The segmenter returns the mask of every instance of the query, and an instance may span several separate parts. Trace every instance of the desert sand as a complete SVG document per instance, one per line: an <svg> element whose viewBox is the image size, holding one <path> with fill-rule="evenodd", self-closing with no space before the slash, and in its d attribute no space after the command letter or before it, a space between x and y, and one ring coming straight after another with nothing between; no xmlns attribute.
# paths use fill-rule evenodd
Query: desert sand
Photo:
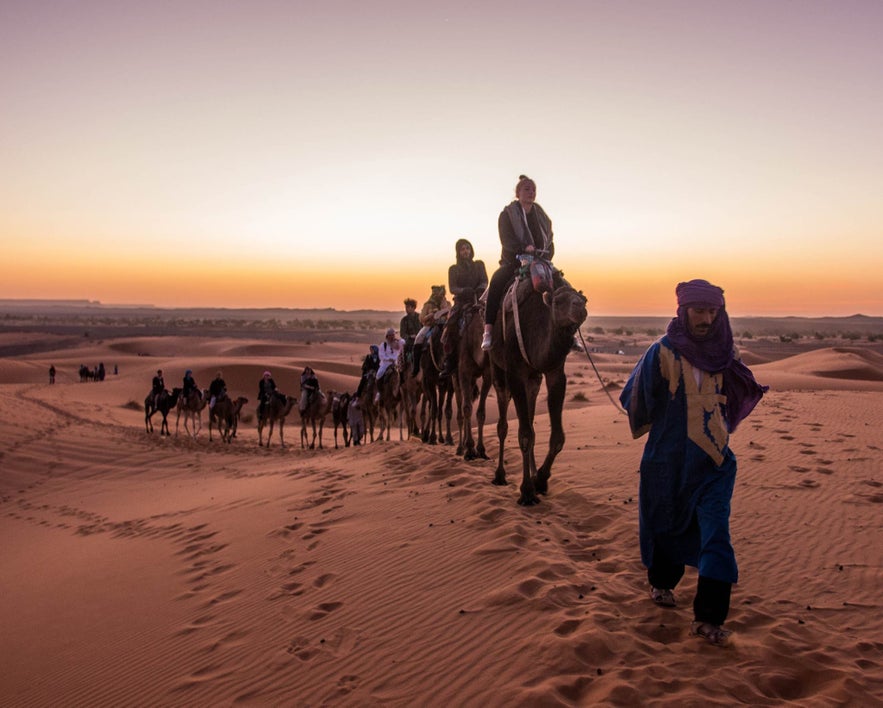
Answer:
<svg viewBox="0 0 883 708"><path fill-rule="evenodd" d="M553 469L549 493L535 508L516 505L520 466L513 425L506 447L509 487L490 484L496 462L495 399L491 395L487 445L491 460L465 462L450 447L408 439L335 449L331 430L325 429L323 450L302 450L295 422L286 426L286 447L259 448L253 414L258 378L269 368L283 392L296 393L300 369L310 363L325 389L354 390L365 344L348 342L297 344L216 337L127 337L0 358L0 588L0 706L232 705L352 706L683 705L883 705L883 514L883 356L871 347L824 346L776 360L745 347L745 359L771 391L730 441L740 463L731 524L741 574L727 626L735 632L733 645L722 650L688 634L696 572L691 569L677 590L678 608L660 609L649 600L638 548L637 468L644 440L632 441L624 415L611 403L586 358L571 354L564 422L568 440ZM229 445L200 436L147 434L141 407L155 369L163 368L169 387L190 367L202 387L221 369L231 393L251 398L237 438ZM614 399L637 357L599 353L594 358ZM102 361L110 372L104 383L79 383L76 368ZM540 405L538 454L544 454L548 425ZM48 365L58 368L57 384L48 385Z"/></svg>

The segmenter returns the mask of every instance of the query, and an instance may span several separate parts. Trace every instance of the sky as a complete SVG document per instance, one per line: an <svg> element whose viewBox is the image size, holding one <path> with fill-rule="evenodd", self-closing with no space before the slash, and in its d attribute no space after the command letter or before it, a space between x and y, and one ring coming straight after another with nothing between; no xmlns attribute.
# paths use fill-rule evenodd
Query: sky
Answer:
<svg viewBox="0 0 883 708"><path fill-rule="evenodd" d="M433 284L446 282L457 238L468 238L491 275L501 254L496 221L522 173L537 181L537 199L554 222L556 266L587 296L590 315L672 314L676 282L701 276L723 287L731 315L883 315L883 2L864 0L499 1L343 0L138 0L0 0L0 298L90 299L109 304L152 304L164 307L319 307L400 310L405 296L424 302Z"/></svg>

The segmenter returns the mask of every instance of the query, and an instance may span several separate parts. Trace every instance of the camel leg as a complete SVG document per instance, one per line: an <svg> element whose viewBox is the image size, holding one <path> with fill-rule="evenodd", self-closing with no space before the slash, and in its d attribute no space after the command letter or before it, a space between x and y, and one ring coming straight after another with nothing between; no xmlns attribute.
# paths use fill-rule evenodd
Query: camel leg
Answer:
<svg viewBox="0 0 883 708"><path fill-rule="evenodd" d="M445 409L444 407L446 429L445 444L452 446L454 445L452 430L453 406L453 389L452 385L448 384L445 389Z"/></svg>
<svg viewBox="0 0 883 708"><path fill-rule="evenodd" d="M498 459L498 463L493 480L493 484L498 485L506 485L507 483L504 461L504 452L505 442L508 432L508 421L507 419L510 396L505 381L505 372L498 372L501 379L497 379L498 373L494 374L494 385L498 407L498 415L497 432L499 448Z"/></svg>
<svg viewBox="0 0 883 708"><path fill-rule="evenodd" d="M551 431L550 435L548 452L542 465L537 472L536 487L538 493L546 494L548 490L548 481L551 475L551 467L558 454L563 448L565 440L562 419L562 413L566 390L566 377L563 368L546 374L546 384Z"/></svg>
<svg viewBox="0 0 883 708"><path fill-rule="evenodd" d="M461 363L458 372L458 379L455 391L458 407L457 417L460 434L460 441L456 452L466 460L472 460L476 458L474 440L472 434L472 418L471 375L465 371L465 366Z"/></svg>
<svg viewBox="0 0 883 708"><path fill-rule="evenodd" d="M486 420L486 407L488 394L492 385L490 373L486 372L482 378L482 385L480 390L479 401L476 411L477 435L476 456L482 459L488 459L485 448L484 441L484 428Z"/></svg>
<svg viewBox="0 0 883 708"><path fill-rule="evenodd" d="M285 449L284 436L284 418L279 419L279 431L280 447Z"/></svg>
<svg viewBox="0 0 883 708"><path fill-rule="evenodd" d="M537 496L535 484L536 468L534 456L535 437L534 422L535 403L540 383L540 377L531 376L527 381L510 382L512 391L512 395L519 421L518 435L519 445L522 455L522 463L523 473L518 504L527 506L534 505L540 501Z"/></svg>

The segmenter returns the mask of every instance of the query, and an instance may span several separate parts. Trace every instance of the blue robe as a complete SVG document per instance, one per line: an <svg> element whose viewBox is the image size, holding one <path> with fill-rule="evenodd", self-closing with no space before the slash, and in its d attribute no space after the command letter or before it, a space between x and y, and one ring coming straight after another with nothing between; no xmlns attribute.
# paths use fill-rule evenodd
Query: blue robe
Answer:
<svg viewBox="0 0 883 708"><path fill-rule="evenodd" d="M735 584L738 579L738 571L729 531L730 504L736 478L736 459L728 445L729 434L725 414L726 398L723 394L723 375L701 372L701 385L696 382L696 369L670 345L666 336L652 345L637 364L621 394L620 401L628 413L633 436L637 438L649 432L640 466L639 511L640 546L643 564L651 568L655 554L670 563L697 567L701 576Z"/></svg>

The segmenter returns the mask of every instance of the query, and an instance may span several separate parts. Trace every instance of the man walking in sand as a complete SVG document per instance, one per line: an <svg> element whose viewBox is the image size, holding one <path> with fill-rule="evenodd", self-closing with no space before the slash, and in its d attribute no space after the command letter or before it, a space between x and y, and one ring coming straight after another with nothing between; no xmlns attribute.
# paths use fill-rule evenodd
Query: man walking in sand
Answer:
<svg viewBox="0 0 883 708"><path fill-rule="evenodd" d="M735 349L722 289L702 279L679 283L676 289L678 309L664 336L648 348L636 366L619 398L627 411L634 438L649 434L640 465L639 528L642 561L647 568L651 599L662 607L675 607L674 590L688 564L699 570L691 632L718 646L728 645L731 633L722 627L729 611L731 587L738 579L738 571L729 531L730 504L736 477L736 459L728 444L728 436L751 411L768 388L758 385L749 369L740 360Z"/></svg>

